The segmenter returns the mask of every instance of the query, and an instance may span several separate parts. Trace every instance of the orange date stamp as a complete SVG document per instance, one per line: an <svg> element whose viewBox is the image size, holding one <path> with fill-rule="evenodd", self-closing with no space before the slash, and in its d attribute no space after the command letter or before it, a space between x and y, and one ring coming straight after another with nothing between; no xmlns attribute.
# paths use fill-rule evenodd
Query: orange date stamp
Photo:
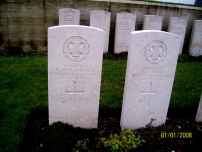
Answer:
<svg viewBox="0 0 202 152"><path fill-rule="evenodd" d="M161 133L160 137L163 138L192 138L192 133L190 132L161 132Z"/></svg>

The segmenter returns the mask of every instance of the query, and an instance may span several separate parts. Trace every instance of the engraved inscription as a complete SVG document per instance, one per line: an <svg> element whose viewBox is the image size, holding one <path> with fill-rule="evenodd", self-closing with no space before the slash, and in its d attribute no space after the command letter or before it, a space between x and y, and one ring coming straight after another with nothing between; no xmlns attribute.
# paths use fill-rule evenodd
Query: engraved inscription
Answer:
<svg viewBox="0 0 202 152"><path fill-rule="evenodd" d="M73 109L76 109L76 95L79 94L83 94L85 92L83 91L76 91L76 86L77 82L73 82L74 84L74 90L72 91L67 91L66 89L66 93L69 94L73 94L74 96L74 104L75 102Z"/></svg>
<svg viewBox="0 0 202 152"><path fill-rule="evenodd" d="M132 73L133 78L138 79L138 81L145 81L149 82L147 81L151 82L152 80L152 82L156 81L154 82L158 81L158 82L160 81L166 83L172 78L172 75L171 74L167 74L165 71L165 68L163 67L144 67L143 70L141 70L133 74Z"/></svg>
<svg viewBox="0 0 202 152"><path fill-rule="evenodd" d="M107 29L106 26L107 17L104 15L97 15L99 16L95 16L94 19L96 21L94 26L97 28L99 28L103 30L106 30Z"/></svg>
<svg viewBox="0 0 202 152"><path fill-rule="evenodd" d="M173 20L172 19L171 24L182 24L182 25L186 24L186 21L184 20Z"/></svg>
<svg viewBox="0 0 202 152"><path fill-rule="evenodd" d="M152 91L152 82L150 82L150 90L148 91L142 91L142 94L148 94L149 96L148 103L146 108L149 108L149 104L150 100L151 97L149 97L153 94L157 94L158 91Z"/></svg>
<svg viewBox="0 0 202 152"><path fill-rule="evenodd" d="M119 19L117 20L126 21L135 20L135 18L128 16L122 16L117 18Z"/></svg>
<svg viewBox="0 0 202 152"><path fill-rule="evenodd" d="M151 22L161 22L161 19L159 18L154 17L150 17L146 19L146 21Z"/></svg>
<svg viewBox="0 0 202 152"><path fill-rule="evenodd" d="M65 55L65 57L71 61L76 62L78 62L86 58L89 52L89 45L87 41L83 38L78 36L74 36L69 38L65 41L63 49L63 51Z"/></svg>
<svg viewBox="0 0 202 152"><path fill-rule="evenodd" d="M144 53L145 57L145 58L149 63L154 64L158 64L164 60L167 54L167 50L165 44L163 42L156 40L154 41L153 41L147 45L147 46Z"/></svg>
<svg viewBox="0 0 202 152"><path fill-rule="evenodd" d="M74 21L75 17L75 12L69 11L64 11L64 21Z"/></svg>
<svg viewBox="0 0 202 152"><path fill-rule="evenodd" d="M69 79L73 79L73 81L76 81L80 79L82 80L87 79L91 79L91 80L96 78L100 76L100 73L98 72L96 67L89 66L85 65L80 65L77 63L73 63L75 64L65 65L64 66L59 68L60 67L55 67L54 69L50 71L50 75L57 76L59 80L60 79L62 78Z"/></svg>

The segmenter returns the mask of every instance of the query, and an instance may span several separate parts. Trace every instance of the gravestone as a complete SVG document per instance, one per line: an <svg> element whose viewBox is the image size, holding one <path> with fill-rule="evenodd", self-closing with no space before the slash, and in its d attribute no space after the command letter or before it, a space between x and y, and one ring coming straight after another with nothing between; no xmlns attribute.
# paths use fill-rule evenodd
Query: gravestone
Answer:
<svg viewBox="0 0 202 152"><path fill-rule="evenodd" d="M91 11L90 14L90 26L93 27L94 27L104 30L105 32L104 52L108 52L109 37L110 25L110 21L111 13L106 11L98 10L93 10L95 11Z"/></svg>
<svg viewBox="0 0 202 152"><path fill-rule="evenodd" d="M159 31L144 30L146 31L139 31L130 33L130 37L127 66L125 84L123 102L121 120L121 126L122 130L125 129L131 129L131 130L143 127L147 127L145 125L156 126L162 125L165 122L168 108L174 79L178 56L181 40L180 36L170 33Z"/></svg>
<svg viewBox="0 0 202 152"><path fill-rule="evenodd" d="M183 47L185 34L186 30L187 22L187 18L179 17L170 17L169 22L168 28L168 32L176 34L181 36L181 44L179 54L182 54Z"/></svg>
<svg viewBox="0 0 202 152"><path fill-rule="evenodd" d="M49 124L59 121L73 125L74 127L89 128L97 128L98 118L99 99L100 91L101 74L102 64L103 51L104 39L104 30L98 29L91 27L75 25L64 25L62 26L57 26L48 28L48 87L49 109Z"/></svg>
<svg viewBox="0 0 202 152"><path fill-rule="evenodd" d="M116 21L115 36L114 49L114 53L128 52L128 47L129 35L131 31L135 31L136 15L131 13L117 13L116 16Z"/></svg>
<svg viewBox="0 0 202 152"><path fill-rule="evenodd" d="M189 49L189 54L193 56L198 56L202 55L202 20L195 20L193 24L192 32L191 37Z"/></svg>
<svg viewBox="0 0 202 152"><path fill-rule="evenodd" d="M63 9L59 9L59 25L79 25L80 23L80 10L69 8L61 8Z"/></svg>
<svg viewBox="0 0 202 152"><path fill-rule="evenodd" d="M144 18L143 26L143 30L161 30L162 26L163 17L155 15L145 15Z"/></svg>
<svg viewBox="0 0 202 152"><path fill-rule="evenodd" d="M201 96L198 108L195 120L197 122L202 122L202 94Z"/></svg>

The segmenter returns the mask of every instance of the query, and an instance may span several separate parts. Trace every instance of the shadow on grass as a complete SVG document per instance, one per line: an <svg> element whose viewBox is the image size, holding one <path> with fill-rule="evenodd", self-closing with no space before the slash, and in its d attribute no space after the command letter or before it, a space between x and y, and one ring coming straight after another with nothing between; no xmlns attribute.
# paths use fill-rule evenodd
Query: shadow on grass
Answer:
<svg viewBox="0 0 202 152"><path fill-rule="evenodd" d="M194 105L192 106L180 108L169 108L168 111L167 117L170 118L182 118L191 117L195 118L197 112L198 106L199 105Z"/></svg>

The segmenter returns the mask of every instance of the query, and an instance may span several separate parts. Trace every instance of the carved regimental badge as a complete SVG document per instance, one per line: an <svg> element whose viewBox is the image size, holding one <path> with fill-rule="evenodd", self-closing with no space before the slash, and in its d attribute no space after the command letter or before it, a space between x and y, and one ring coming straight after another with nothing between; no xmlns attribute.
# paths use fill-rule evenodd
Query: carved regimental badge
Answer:
<svg viewBox="0 0 202 152"><path fill-rule="evenodd" d="M83 38L78 36L74 36L69 38L65 41L63 49L63 51L65 55L65 57L71 61L76 62L78 62L86 58L89 52L89 45L87 41Z"/></svg>
<svg viewBox="0 0 202 152"><path fill-rule="evenodd" d="M144 54L147 61L152 64L158 64L163 61L167 54L167 50L165 44L163 42L156 40L148 44L145 50Z"/></svg>

